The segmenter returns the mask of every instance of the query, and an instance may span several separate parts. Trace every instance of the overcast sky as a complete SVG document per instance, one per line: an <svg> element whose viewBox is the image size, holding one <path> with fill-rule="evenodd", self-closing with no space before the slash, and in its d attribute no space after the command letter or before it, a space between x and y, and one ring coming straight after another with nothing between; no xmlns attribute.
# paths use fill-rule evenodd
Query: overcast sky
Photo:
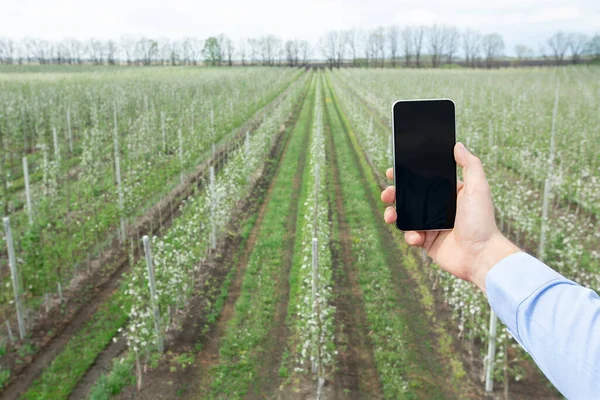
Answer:
<svg viewBox="0 0 600 400"><path fill-rule="evenodd" d="M126 34L176 39L188 36L202 38L223 33L234 39L271 34L287 39L294 38L316 41L320 35L329 30L349 29L353 27L367 29L394 24L447 24L463 28L470 27L486 33L496 32L502 34L505 40L507 54L512 54L515 44L523 43L537 51L546 38L558 30L583 32L589 35L600 31L600 0L460 0L456 1L434 0L299 0L295 1L277 0L156 0L150 1L132 0L0 0L0 37L22 38L27 37L55 40L71 37L86 39L91 37L103 39L116 38Z"/></svg>

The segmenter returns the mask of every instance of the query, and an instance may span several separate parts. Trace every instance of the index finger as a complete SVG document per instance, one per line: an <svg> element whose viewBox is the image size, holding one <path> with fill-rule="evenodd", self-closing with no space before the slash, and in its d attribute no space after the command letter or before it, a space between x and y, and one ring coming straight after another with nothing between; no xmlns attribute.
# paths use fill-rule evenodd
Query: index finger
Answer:
<svg viewBox="0 0 600 400"><path fill-rule="evenodd" d="M386 175L388 179L393 180L394 178L393 168L388 168L386 171Z"/></svg>

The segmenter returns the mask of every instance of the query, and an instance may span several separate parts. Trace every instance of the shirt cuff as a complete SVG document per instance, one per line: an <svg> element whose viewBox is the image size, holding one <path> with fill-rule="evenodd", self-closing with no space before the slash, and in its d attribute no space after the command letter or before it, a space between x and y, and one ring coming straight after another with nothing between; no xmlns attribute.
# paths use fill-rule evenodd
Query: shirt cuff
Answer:
<svg viewBox="0 0 600 400"><path fill-rule="evenodd" d="M559 279L567 280L558 273L527 253L519 252L505 258L495 265L488 273L486 277L486 292L490 306L507 327L509 331L520 344L520 342L517 320L519 306L536 291L550 282Z"/></svg>

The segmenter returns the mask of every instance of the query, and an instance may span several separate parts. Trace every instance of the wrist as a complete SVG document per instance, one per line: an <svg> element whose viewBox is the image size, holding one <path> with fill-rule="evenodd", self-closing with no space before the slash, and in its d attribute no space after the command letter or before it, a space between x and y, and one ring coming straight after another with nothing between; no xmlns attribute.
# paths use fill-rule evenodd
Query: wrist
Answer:
<svg viewBox="0 0 600 400"><path fill-rule="evenodd" d="M486 292L485 283L488 272L503 259L513 254L522 251L506 238L498 231L487 241L471 266L472 270L471 282L478 286L484 293Z"/></svg>

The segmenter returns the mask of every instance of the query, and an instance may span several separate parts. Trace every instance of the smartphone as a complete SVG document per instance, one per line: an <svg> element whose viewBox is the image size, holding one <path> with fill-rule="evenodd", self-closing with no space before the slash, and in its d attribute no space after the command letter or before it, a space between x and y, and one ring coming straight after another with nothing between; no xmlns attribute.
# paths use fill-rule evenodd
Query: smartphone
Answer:
<svg viewBox="0 0 600 400"><path fill-rule="evenodd" d="M457 185L456 164L453 151L455 143L455 103L449 99L425 99L423 100L401 100L394 103L392 109L394 157L394 182L396 189L396 204L397 218L396 225L399 230L408 231L448 230L454 227L456 208Z"/></svg>

